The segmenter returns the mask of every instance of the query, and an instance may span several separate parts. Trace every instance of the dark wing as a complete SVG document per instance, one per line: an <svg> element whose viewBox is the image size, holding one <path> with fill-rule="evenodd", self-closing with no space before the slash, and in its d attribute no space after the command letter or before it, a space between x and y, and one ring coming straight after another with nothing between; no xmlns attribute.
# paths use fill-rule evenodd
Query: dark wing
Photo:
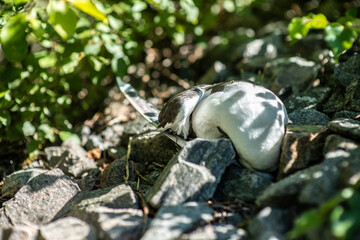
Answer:
<svg viewBox="0 0 360 240"><path fill-rule="evenodd" d="M182 108L184 108L187 101L193 98L199 98L199 93L198 89L193 88L179 93L171 98L164 106L159 115L159 123L158 128L162 128L166 126L168 124L174 123L178 116L178 115L183 113ZM182 116L184 118L188 116Z"/></svg>

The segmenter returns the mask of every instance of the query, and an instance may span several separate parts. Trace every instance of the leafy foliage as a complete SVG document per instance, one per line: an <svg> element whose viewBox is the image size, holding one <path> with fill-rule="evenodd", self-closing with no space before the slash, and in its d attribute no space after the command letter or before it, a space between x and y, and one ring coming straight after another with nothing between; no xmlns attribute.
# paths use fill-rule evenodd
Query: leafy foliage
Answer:
<svg viewBox="0 0 360 240"><path fill-rule="evenodd" d="M327 230L331 233L334 238L341 239L353 239L354 234L358 233L360 225L360 192L358 191L358 187L342 189L336 196L326 202L318 209L310 209L301 214L296 220L294 228L288 233L289 239L296 239L305 234L317 230L321 230L321 232L325 232Z"/></svg>
<svg viewBox="0 0 360 240"><path fill-rule="evenodd" d="M351 48L358 37L358 35L360 32L360 19L356 17L356 9L352 8L347 11L345 16L338 19L337 22L332 23L328 22L326 17L323 13L315 14L311 13L306 16L301 18L297 17L293 18L290 23L288 27L289 35L293 42L302 38L306 36L311 29L324 29L325 36L325 40L336 58L343 52Z"/></svg>
<svg viewBox="0 0 360 240"><path fill-rule="evenodd" d="M110 1L106 2L83 0L4 0L4 4L0 8L0 41L1 45L0 56L0 141L5 140L15 141L26 140L28 153L35 157L39 148L47 141L52 142L72 138L73 124L90 117L101 105L110 87L115 75L123 76L128 75L128 67L144 60L146 50L166 40L166 44L182 45L190 34L202 42L202 35L207 31L212 31L218 23L219 13L224 5L234 4L227 12L237 13L256 0L244 1L205 1L181 0L177 1L141 0ZM199 9L203 10L204 14Z"/></svg>

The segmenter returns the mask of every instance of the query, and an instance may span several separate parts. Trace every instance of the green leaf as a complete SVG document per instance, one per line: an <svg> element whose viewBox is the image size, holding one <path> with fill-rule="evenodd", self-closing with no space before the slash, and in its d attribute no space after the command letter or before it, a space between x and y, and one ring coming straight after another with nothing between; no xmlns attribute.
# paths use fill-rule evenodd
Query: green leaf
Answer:
<svg viewBox="0 0 360 240"><path fill-rule="evenodd" d="M21 61L27 56L28 50L28 44L26 40L26 32L27 24L25 12L20 14L16 15L8 20L8 21L4 26L1 31L0 37L3 53L4 51L5 56L10 62L14 62Z"/></svg>
<svg viewBox="0 0 360 240"><path fill-rule="evenodd" d="M3 112L1 113L0 114L0 127L3 126L9 126L11 122L11 118L9 113L7 112Z"/></svg>
<svg viewBox="0 0 360 240"><path fill-rule="evenodd" d="M312 209L305 212L299 217L296 219L294 228L287 235L289 239L294 239L299 237L308 231L316 229L321 226L323 222L323 218L322 217L316 209Z"/></svg>
<svg viewBox="0 0 360 240"><path fill-rule="evenodd" d="M134 4L131 9L133 13L134 12L141 12L147 8L147 4L145 2L141 1L135 1Z"/></svg>
<svg viewBox="0 0 360 240"><path fill-rule="evenodd" d="M356 215L353 215L345 214L344 208L341 206L337 206L333 211L330 216L332 233L337 237L340 238L344 238L348 232L354 225L356 221L355 216Z"/></svg>
<svg viewBox="0 0 360 240"><path fill-rule="evenodd" d="M24 136L33 136L34 134L36 129L35 128L29 121L25 121L23 124L22 129Z"/></svg>
<svg viewBox="0 0 360 240"><path fill-rule="evenodd" d="M199 11L198 7L195 5L193 0L180 0L180 4L181 8L185 11L187 21L193 24L197 24L198 23Z"/></svg>
<svg viewBox="0 0 360 240"><path fill-rule="evenodd" d="M71 141L79 145L81 144L81 141L78 135L75 134L67 131L60 131L59 134L60 138L63 142L67 141Z"/></svg>
<svg viewBox="0 0 360 240"><path fill-rule="evenodd" d="M6 94L10 92L9 88L8 90L6 90L2 92L0 92L0 98L3 98Z"/></svg>
<svg viewBox="0 0 360 240"><path fill-rule="evenodd" d="M357 9L353 7L351 8L350 8L346 11L345 15L349 17L356 18L357 16Z"/></svg>
<svg viewBox="0 0 360 240"><path fill-rule="evenodd" d="M102 45L100 44L100 40L98 37L88 41L84 48L84 51L86 55L91 55L96 56L100 53Z"/></svg>
<svg viewBox="0 0 360 240"><path fill-rule="evenodd" d="M53 26L56 32L65 40L66 40L74 34L78 18L76 14L64 1L50 0L50 1L48 5L47 10L49 17L49 21Z"/></svg>
<svg viewBox="0 0 360 240"><path fill-rule="evenodd" d="M26 150L29 155L30 158L32 158L38 155L41 143L41 141L37 141L37 140L32 139L27 143L26 148Z"/></svg>
<svg viewBox="0 0 360 240"><path fill-rule="evenodd" d="M17 141L23 139L24 136L21 129L21 125L18 123L10 125L6 129L6 135L10 141Z"/></svg>
<svg viewBox="0 0 360 240"><path fill-rule="evenodd" d="M99 11L93 3L89 0L67 0L68 2L78 9L99 20L106 24L108 24L108 20L106 16L106 15Z"/></svg>
<svg viewBox="0 0 360 240"><path fill-rule="evenodd" d="M298 40L302 38L308 34L309 30L309 28L303 20L304 19L300 18L297 17L292 19L288 27L288 29L289 35L292 40Z"/></svg>
<svg viewBox="0 0 360 240"><path fill-rule="evenodd" d="M118 54L120 55L114 56L114 57L111 61L111 67L113 72L117 75L121 77L125 76L127 74L127 70L129 62L128 57L122 54Z"/></svg>
<svg viewBox="0 0 360 240"><path fill-rule="evenodd" d="M20 41L24 39L26 34L25 31L27 27L26 15L25 13L21 13L11 17L3 27L1 31L1 35L0 36L2 45L6 44L10 42L16 42Z"/></svg>
<svg viewBox="0 0 360 240"><path fill-rule="evenodd" d="M342 52L351 48L353 44L357 37L357 34L355 30L347 26L344 26L338 23L334 23L329 25L325 28L325 40L331 49L335 56L336 57Z"/></svg>
<svg viewBox="0 0 360 240"><path fill-rule="evenodd" d="M45 139L47 139L51 141L52 142L54 142L56 140L56 136L53 128L49 126L50 125L43 123L45 124L41 124L38 128L39 131L41 132Z"/></svg>
<svg viewBox="0 0 360 240"><path fill-rule="evenodd" d="M309 29L323 29L327 26L328 22L326 16L324 14L320 13L318 14L309 14L307 17L307 22L306 24Z"/></svg>
<svg viewBox="0 0 360 240"><path fill-rule="evenodd" d="M51 54L47 55L39 59L38 62L40 67L45 69L47 68L54 67L56 65L57 61L57 59L55 55L49 55Z"/></svg>
<svg viewBox="0 0 360 240"><path fill-rule="evenodd" d="M121 31L120 30L123 26L124 25L122 20L121 20L110 15L108 18L109 20L109 24L111 27L113 29L117 31Z"/></svg>

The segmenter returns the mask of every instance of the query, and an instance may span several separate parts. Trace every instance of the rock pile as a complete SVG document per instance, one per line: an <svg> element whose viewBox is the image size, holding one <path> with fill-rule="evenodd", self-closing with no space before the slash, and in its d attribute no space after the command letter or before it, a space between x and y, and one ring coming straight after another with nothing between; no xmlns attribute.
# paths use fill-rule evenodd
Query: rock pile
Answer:
<svg viewBox="0 0 360 240"><path fill-rule="evenodd" d="M2 189L2 196L5 200L0 211L0 239L185 239L286 239L286 234L292 227L295 219L305 208L320 206L335 195L342 188L355 185L360 180L360 90L359 55L355 55L338 65L323 66L318 58L314 57L314 51L306 51L302 57L292 57L293 49L282 45L283 36L276 33L241 46L232 58L233 68L226 73L230 79L232 75L253 76L259 69L264 71L262 79L255 79L281 96L288 110L290 122L283 142L278 171L270 173L265 173L247 169L240 165L231 143L228 139L207 140L197 139L190 141L182 149L140 118L131 121L124 116L112 117L107 127L95 132L94 126L98 124L85 125L79 129L81 146L71 142L45 149L46 159L40 160L6 177ZM204 84L219 78L213 69L202 80ZM335 70L326 76L320 71L325 67ZM295 46L307 43L306 39ZM128 104L121 107L127 109Z"/></svg>

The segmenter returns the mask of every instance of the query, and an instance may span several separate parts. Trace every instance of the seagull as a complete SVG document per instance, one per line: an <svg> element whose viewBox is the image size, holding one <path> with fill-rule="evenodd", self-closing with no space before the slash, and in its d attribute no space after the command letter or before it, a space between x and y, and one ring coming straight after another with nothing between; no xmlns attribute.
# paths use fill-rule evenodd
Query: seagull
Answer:
<svg viewBox="0 0 360 240"><path fill-rule="evenodd" d="M159 114L159 122L158 129L162 131L170 130L186 139L192 129L196 137L210 140L225 137L229 137L238 154L240 163L247 168L263 171L272 171L276 169L278 164L281 146L288 120L286 109L281 100L271 91L259 85L245 81L230 81L211 85L201 85L182 92L176 95L167 102Z"/></svg>

